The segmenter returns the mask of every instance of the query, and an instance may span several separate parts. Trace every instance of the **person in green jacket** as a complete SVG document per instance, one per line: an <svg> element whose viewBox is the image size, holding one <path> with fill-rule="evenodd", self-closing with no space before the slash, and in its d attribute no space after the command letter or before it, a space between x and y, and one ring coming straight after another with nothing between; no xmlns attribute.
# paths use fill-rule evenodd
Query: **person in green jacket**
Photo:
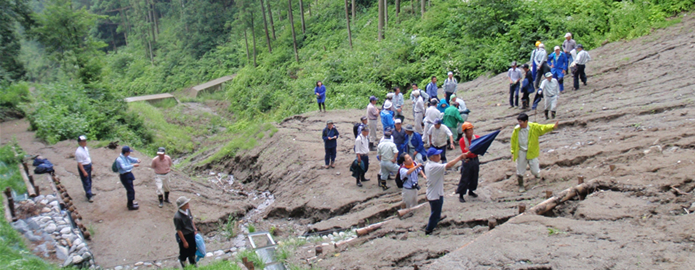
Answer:
<svg viewBox="0 0 695 270"><path fill-rule="evenodd" d="M554 124L540 124L528 121L528 115L521 113L517 118L518 124L514 129L511 138L511 151L513 159L516 163L519 192L525 192L523 177L525 173L527 165L530 167L530 171L536 178L540 178L540 171L538 158L540 151L538 137L557 128L558 122Z"/></svg>
<svg viewBox="0 0 695 270"><path fill-rule="evenodd" d="M458 104L456 101L452 101L451 106L449 106L445 109L443 118L442 123L448 127L451 131L456 132L459 126L465 122L461 116L458 110ZM455 140L455 144L462 135L458 132Z"/></svg>

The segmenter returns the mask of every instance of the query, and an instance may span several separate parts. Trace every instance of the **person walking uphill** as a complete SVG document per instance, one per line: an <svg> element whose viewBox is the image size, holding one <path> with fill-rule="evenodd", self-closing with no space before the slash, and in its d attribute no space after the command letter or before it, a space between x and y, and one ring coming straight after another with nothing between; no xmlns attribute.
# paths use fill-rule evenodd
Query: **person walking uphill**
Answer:
<svg viewBox="0 0 695 270"><path fill-rule="evenodd" d="M586 87L587 78L585 72L586 67L586 63L591 60L589 53L585 51L582 44L577 44L577 57L575 61L577 68L577 72L575 72L573 76L574 86L574 90L579 90L579 80L581 80Z"/></svg>
<svg viewBox="0 0 695 270"><path fill-rule="evenodd" d="M120 180L126 190L127 194L127 206L128 210L138 210L139 206L137 202L134 201L135 197L135 192L133 184L135 178L131 170L135 167L139 167L140 159L129 157L133 150L128 146L123 146L122 150L122 154L117 158L118 169L119 175Z"/></svg>
<svg viewBox="0 0 695 270"><path fill-rule="evenodd" d="M447 79L445 79L443 86L445 94L445 100L449 101L452 95L454 95L456 92L458 82L457 81L453 76L453 71L452 73L451 71L447 73Z"/></svg>
<svg viewBox="0 0 695 270"><path fill-rule="evenodd" d="M545 119L547 120L549 119L548 112L551 111L553 120L556 116L557 103L561 89L557 80L553 78L552 73L549 72L545 75L547 79L543 81L539 89L539 92L542 92L545 98Z"/></svg>
<svg viewBox="0 0 695 270"><path fill-rule="evenodd" d="M531 172L536 178L540 178L540 170L538 158L540 152L539 143L539 136L540 136L557 128L558 122L554 124L540 124L528 121L528 115L521 113L517 118L518 124L514 129L511 138L511 152L513 160L516 164L516 170L519 192L525 192L523 177L525 173L527 165L530 167Z"/></svg>
<svg viewBox="0 0 695 270"><path fill-rule="evenodd" d="M523 78L523 75L520 69L517 68L517 62L515 61L511 63L511 67L508 71L507 76L509 80L509 95L510 108L518 107L520 82Z"/></svg>
<svg viewBox="0 0 695 270"><path fill-rule="evenodd" d="M195 238L195 236L198 232L193 220L189 205L190 199L184 196L180 196L176 201L178 210L175 214L173 219L176 231L176 237L179 248L179 256L178 258L182 268L185 268L187 258L191 265L196 266L195 254L197 249Z"/></svg>
<svg viewBox="0 0 695 270"><path fill-rule="evenodd" d="M319 109L320 112L322 107L323 107L323 112L326 112L325 104L326 94L326 89L322 82L321 81L317 81L316 86L314 90L316 96Z"/></svg>
<svg viewBox="0 0 695 270"><path fill-rule="evenodd" d="M93 202L94 201L93 197L97 194L92 193L91 189L92 187L92 163L88 148L87 147L87 137L84 135L80 135L77 140L79 145L75 153L75 159L77 162L77 167L78 173L80 177L86 197L89 202Z"/></svg>
<svg viewBox="0 0 695 270"><path fill-rule="evenodd" d="M325 169L331 168L335 168L334 164L337 152L337 139L339 136L339 132L334 126L333 120L328 120L326 126L322 132L322 137L324 142L325 152Z"/></svg>
<svg viewBox="0 0 695 270"><path fill-rule="evenodd" d="M378 118L380 113L376 106L376 102L379 100L375 96L371 96L369 105L367 107L368 126L369 132L369 148L370 150L374 148L373 142L377 141L376 133L377 135L377 126Z"/></svg>
<svg viewBox="0 0 695 270"><path fill-rule="evenodd" d="M560 47L556 46L553 53L549 57L548 63L550 63L551 71L553 76L558 82L560 91L564 91L564 85L563 87L564 78L566 71L568 63L566 54L560 51ZM547 98L547 95L543 96Z"/></svg>
<svg viewBox="0 0 695 270"><path fill-rule="evenodd" d="M460 202L465 202L464 196L468 190L468 195L475 198L479 196L474 191L477 189L478 183L480 162L477 155L468 151L473 140L479 138L480 136L474 134L474 126L469 122L462 123L462 128L464 132L464 136L460 139L459 144L461 148L462 152L465 156L465 158L461 167L461 176L456 193L458 193Z"/></svg>
<svg viewBox="0 0 695 270"><path fill-rule="evenodd" d="M436 227L439 221L443 220L447 216L441 216L443 201L444 190L443 186L444 182L444 175L447 170L464 158L464 154L459 156L453 160L447 163L440 163L442 150L434 148L428 148L427 155L429 160L425 165L425 172L427 184L426 196L430 206L431 212L425 233L427 235L431 234Z"/></svg>
<svg viewBox="0 0 695 270"><path fill-rule="evenodd" d="M157 157L153 158L151 163L151 167L155 173L155 179L156 193L158 196L159 203L159 207L162 208L163 206L163 202L170 203L169 199L170 187L170 178L169 174L171 170L171 166L173 165L172 159L167 155L165 153L165 147L159 147L157 153Z"/></svg>

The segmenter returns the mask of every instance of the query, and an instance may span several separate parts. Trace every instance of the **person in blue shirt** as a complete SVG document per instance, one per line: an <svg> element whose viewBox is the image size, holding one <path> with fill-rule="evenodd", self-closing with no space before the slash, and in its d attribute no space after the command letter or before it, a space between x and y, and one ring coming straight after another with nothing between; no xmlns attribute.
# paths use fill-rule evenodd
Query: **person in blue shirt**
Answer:
<svg viewBox="0 0 695 270"><path fill-rule="evenodd" d="M384 111L383 109L380 113L381 122L382 122L383 131L385 131L388 129L392 130L395 128L394 113L394 112L390 110L392 106L392 103L386 103L384 106Z"/></svg>
<svg viewBox="0 0 695 270"><path fill-rule="evenodd" d="M432 76L431 78L431 82L426 86L426 92L430 99L433 98L438 98L437 93L438 95L437 80L436 76Z"/></svg>
<svg viewBox="0 0 695 270"><path fill-rule="evenodd" d="M125 188L127 193L127 206L128 210L138 210L139 206L137 202L134 201L135 197L135 193L134 189L133 182L135 178L132 172L134 167L139 167L140 160L129 156L134 151L128 146L123 146L122 150L122 154L117 158L119 177L121 182Z"/></svg>
<svg viewBox="0 0 695 270"><path fill-rule="evenodd" d="M326 112L325 103L326 93L326 89L325 87L321 81L317 81L316 86L314 90L316 96L319 109L320 112L322 107L323 107L323 112Z"/></svg>
<svg viewBox="0 0 695 270"><path fill-rule="evenodd" d="M548 62L551 68L551 72L553 76L558 82L560 86L560 92L564 91L563 81L568 64L568 60L566 54L561 51L559 46L554 46L554 52L550 54L548 58Z"/></svg>
<svg viewBox="0 0 695 270"><path fill-rule="evenodd" d="M337 149L337 140L339 133L335 127L332 120L328 120L325 128L323 129L322 136L324 142L325 152L325 169L331 168L335 168L334 162L336 157Z"/></svg>
<svg viewBox="0 0 695 270"><path fill-rule="evenodd" d="M424 164L425 157L426 151L423 144L422 135L416 132L412 125L407 125L405 128L406 135L406 139L404 144L405 146L405 153L407 153L419 163Z"/></svg>
<svg viewBox="0 0 695 270"><path fill-rule="evenodd" d="M442 113L444 113L446 109L449 105L449 103L445 98L441 99L437 105L437 109Z"/></svg>

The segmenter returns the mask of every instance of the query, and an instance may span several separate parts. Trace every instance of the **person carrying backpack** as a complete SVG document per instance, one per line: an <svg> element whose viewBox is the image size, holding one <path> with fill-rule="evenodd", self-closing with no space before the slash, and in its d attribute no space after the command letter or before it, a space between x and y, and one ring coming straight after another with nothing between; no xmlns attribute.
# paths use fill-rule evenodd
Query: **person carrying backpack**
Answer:
<svg viewBox="0 0 695 270"><path fill-rule="evenodd" d="M128 146L123 146L122 150L122 154L116 159L116 165L119 175L120 180L126 190L127 194L127 206L128 210L138 210L139 206L137 202L134 201L135 197L135 193L133 183L135 178L131 170L135 167L139 167L140 160L136 158L130 157L130 153L134 151Z"/></svg>
<svg viewBox="0 0 695 270"><path fill-rule="evenodd" d="M361 117L361 122L359 123L355 123L353 127L353 133L356 139L361 133L361 130L366 127L368 123L366 115Z"/></svg>
<svg viewBox="0 0 695 270"><path fill-rule="evenodd" d="M399 175L397 176L402 182L402 199L406 209L414 207L417 203L417 193L420 188L418 184L418 175L420 175L424 178L427 179L422 169L423 163L415 163L412 158L409 154L404 154L399 158L399 162L403 164L399 170Z"/></svg>

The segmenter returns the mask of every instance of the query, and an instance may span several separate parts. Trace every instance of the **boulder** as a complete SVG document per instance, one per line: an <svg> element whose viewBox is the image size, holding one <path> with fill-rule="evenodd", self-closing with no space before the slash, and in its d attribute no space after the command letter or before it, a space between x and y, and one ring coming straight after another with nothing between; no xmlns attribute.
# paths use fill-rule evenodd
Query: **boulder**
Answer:
<svg viewBox="0 0 695 270"><path fill-rule="evenodd" d="M37 236L33 234L34 233L30 231L26 231L24 235L27 239L33 242L42 240L42 238L41 236Z"/></svg>
<svg viewBox="0 0 695 270"><path fill-rule="evenodd" d="M77 255L72 257L72 264L75 265L73 264L78 264L82 262L83 262L84 259L81 256Z"/></svg>
<svg viewBox="0 0 695 270"><path fill-rule="evenodd" d="M214 256L218 256L218 257L223 255L226 253L222 250L218 250L213 253Z"/></svg>
<svg viewBox="0 0 695 270"><path fill-rule="evenodd" d="M65 227L61 229L60 232L62 234L67 234L71 232L71 229L69 227Z"/></svg>
<svg viewBox="0 0 695 270"><path fill-rule="evenodd" d="M56 245L56 255L59 260L66 260L68 255L68 249L63 246L58 245L57 247Z"/></svg>
<svg viewBox="0 0 695 270"><path fill-rule="evenodd" d="M44 231L47 233L52 233L56 231L57 230L57 226L54 224L51 224L47 225L44 229Z"/></svg>
<svg viewBox="0 0 695 270"><path fill-rule="evenodd" d="M23 234L28 231L30 231L29 226L25 221L20 219L20 220L17 221L12 223L12 227L16 230L21 234Z"/></svg>

